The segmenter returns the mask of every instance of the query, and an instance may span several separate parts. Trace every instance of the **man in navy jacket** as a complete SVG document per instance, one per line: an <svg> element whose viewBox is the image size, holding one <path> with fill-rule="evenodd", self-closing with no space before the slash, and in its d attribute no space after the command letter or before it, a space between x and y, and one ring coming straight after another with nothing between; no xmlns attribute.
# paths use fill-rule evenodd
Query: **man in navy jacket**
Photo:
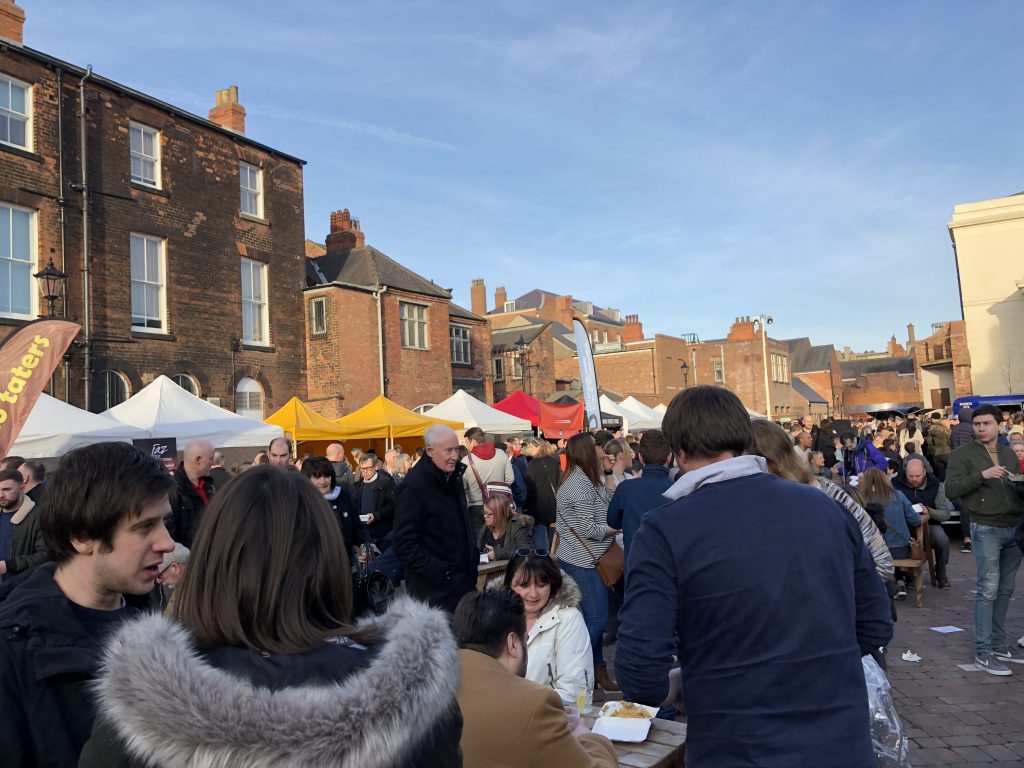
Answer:
<svg viewBox="0 0 1024 768"><path fill-rule="evenodd" d="M627 699L655 706L674 700L669 677L673 654L679 658L683 699L688 716L687 767L775 765L850 768L874 765L866 690L861 657L887 644L893 635L889 601L853 517L825 494L767 473L762 458L742 455L751 437L749 417L740 400L726 389L699 385L676 395L665 416L662 428L678 463L686 472L665 495L673 502L647 513L631 545L616 661L616 674Z"/></svg>
<svg viewBox="0 0 1024 768"><path fill-rule="evenodd" d="M670 450L661 430L653 429L645 432L638 445L639 453L643 463L640 477L618 485L609 505L607 517L608 526L623 531L623 549L628 556L633 538L645 514L652 509L664 505L667 501L663 495L672 485L668 472L671 456Z"/></svg>

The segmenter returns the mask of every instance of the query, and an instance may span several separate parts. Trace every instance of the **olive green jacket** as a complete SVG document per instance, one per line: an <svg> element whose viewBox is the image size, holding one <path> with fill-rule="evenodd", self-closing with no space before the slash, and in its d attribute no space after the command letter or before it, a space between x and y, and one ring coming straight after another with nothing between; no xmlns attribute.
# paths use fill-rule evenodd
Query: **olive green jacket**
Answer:
<svg viewBox="0 0 1024 768"><path fill-rule="evenodd" d="M945 482L945 493L948 498L960 501L970 512L972 522L995 527L1010 527L1018 524L1024 511L1024 483L1014 483L1006 479L983 479L982 472L993 465L985 447L976 440L959 447L950 454ZM997 456L1000 464L1016 475L1021 465L1011 448L999 445Z"/></svg>

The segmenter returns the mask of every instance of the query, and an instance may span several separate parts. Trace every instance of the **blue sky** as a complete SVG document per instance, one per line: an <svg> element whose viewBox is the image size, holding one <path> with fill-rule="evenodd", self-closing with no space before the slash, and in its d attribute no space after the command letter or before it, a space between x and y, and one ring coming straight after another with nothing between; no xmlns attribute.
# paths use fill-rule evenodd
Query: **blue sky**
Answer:
<svg viewBox="0 0 1024 768"><path fill-rule="evenodd" d="M250 137L305 159L306 235L322 242L331 210L347 207L360 219L369 243L446 288L467 308L471 278L506 287L511 298L538 286L640 315L647 332L723 336L735 316L767 312L775 317L773 335L880 350L893 333L902 341L910 321L923 336L934 322L960 318L956 279L947 226L954 205L1024 191L1019 152L1023 104L1019 82L1019 35L1024 9L1020 1L792 2L493 1L397 2L176 0L169 3L21 0L28 15L25 43L205 116L218 88L238 84Z"/></svg>

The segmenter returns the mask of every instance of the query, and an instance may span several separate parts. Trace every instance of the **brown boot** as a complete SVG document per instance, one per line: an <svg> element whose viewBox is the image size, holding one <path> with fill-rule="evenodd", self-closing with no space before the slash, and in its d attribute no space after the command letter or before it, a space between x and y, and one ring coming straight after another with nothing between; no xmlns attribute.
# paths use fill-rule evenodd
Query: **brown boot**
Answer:
<svg viewBox="0 0 1024 768"><path fill-rule="evenodd" d="M617 692L621 690L609 675L606 666L595 666L595 683L607 692Z"/></svg>

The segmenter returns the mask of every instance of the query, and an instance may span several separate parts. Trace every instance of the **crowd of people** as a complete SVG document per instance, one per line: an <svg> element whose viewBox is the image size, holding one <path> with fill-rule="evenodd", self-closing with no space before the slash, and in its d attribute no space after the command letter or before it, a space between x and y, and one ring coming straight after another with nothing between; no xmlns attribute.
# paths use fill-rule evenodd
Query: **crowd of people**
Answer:
<svg viewBox="0 0 1024 768"><path fill-rule="evenodd" d="M435 425L411 455L395 445L380 456L336 443L296 461L292 443L279 437L251 461L230 470L208 440L190 440L175 472L126 443L101 443L68 452L51 478L40 462L11 456L0 461L0 748L3 765L108 766L247 765L314 766L617 766L614 744L590 731L580 713L611 694L658 708L661 719L687 718L687 765L874 765L863 660L886 666L886 650L910 576L895 566L911 558L921 529L935 553L938 587L947 588L951 543L942 526L957 515L978 573L974 611L975 665L998 676L1024 656L1007 642L1005 621L1021 556L1019 528L1024 507L1024 428L1021 418L984 405L971 413L850 421L804 418L790 427L751 418L735 394L701 385L677 394L658 429L635 436L598 430L555 442L533 435L501 441L475 427L460 435ZM480 566L507 563L478 591ZM612 675L604 647L616 642Z"/></svg>

